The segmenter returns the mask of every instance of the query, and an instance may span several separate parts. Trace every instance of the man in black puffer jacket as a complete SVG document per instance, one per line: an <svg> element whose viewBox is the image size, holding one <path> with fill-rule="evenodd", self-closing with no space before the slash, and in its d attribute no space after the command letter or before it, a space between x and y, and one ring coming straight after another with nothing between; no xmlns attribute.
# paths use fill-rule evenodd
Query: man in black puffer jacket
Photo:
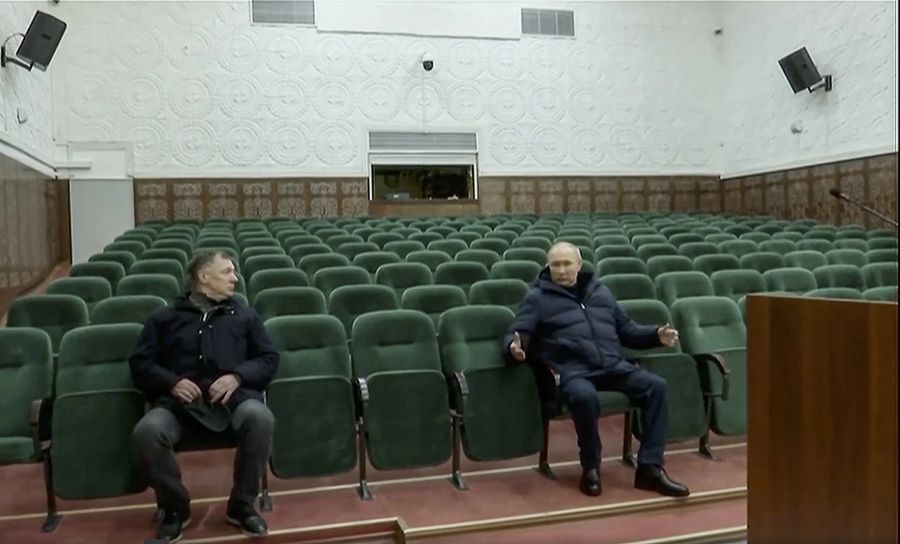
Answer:
<svg viewBox="0 0 900 544"><path fill-rule="evenodd" d="M662 345L673 346L677 340L678 332L667 324L660 326L644 326L635 324L618 304L610 290L590 273L580 272L582 261L578 247L560 241L548 251L548 266L541 273L524 300L504 342L507 355L517 362L526 361L526 352L553 365L560 372L561 392L572 416L577 435L583 472L579 488L584 493L593 497L602 493L599 475L600 439L596 428L600 412L597 390L621 391L640 406L642 434L634 486L672 496L689 495L687 487L670 479L663 468L663 454L668 428L665 380L640 368L624 358L621 348L645 349Z"/></svg>
<svg viewBox="0 0 900 544"><path fill-rule="evenodd" d="M237 440L233 487L226 511L226 520L250 536L261 536L267 533L266 523L253 507L270 452L275 418L263 401L263 393L276 372L279 358L257 313L233 298L237 279L233 262L227 254L217 251L205 251L197 254L188 266L192 289L173 304L153 314L146 323L130 362L133 381L152 404L152 409L138 422L133 433L134 449L165 513L156 537L173 543L179 540L190 519L190 498L182 483L174 449L182 439L205 428L219 432L231 427Z"/></svg>

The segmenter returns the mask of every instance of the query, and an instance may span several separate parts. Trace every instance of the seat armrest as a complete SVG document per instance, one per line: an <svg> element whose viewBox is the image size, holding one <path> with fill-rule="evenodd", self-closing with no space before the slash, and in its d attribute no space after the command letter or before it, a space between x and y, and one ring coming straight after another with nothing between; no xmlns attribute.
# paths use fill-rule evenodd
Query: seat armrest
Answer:
<svg viewBox="0 0 900 544"><path fill-rule="evenodd" d="M705 353L703 354L697 354L694 356L699 364L710 364L718 370L722 377L722 390L721 394L714 394L714 396L720 396L722 400L728 400L730 383L730 371L723 356L717 353Z"/></svg>

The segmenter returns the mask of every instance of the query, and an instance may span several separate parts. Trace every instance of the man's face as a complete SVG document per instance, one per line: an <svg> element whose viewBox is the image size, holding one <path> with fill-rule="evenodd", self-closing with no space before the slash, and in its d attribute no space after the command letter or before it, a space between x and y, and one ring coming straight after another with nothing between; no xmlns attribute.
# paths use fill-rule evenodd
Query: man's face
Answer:
<svg viewBox="0 0 900 544"><path fill-rule="evenodd" d="M234 295L237 278L232 260L225 258L219 255L208 265L201 269L198 279L200 290L210 298L217 301L224 300Z"/></svg>
<svg viewBox="0 0 900 544"><path fill-rule="evenodd" d="M556 284L566 287L570 287L576 283L578 274L582 265L582 260L574 250L566 246L558 246L551 249L548 255L548 264L550 271L552 281Z"/></svg>

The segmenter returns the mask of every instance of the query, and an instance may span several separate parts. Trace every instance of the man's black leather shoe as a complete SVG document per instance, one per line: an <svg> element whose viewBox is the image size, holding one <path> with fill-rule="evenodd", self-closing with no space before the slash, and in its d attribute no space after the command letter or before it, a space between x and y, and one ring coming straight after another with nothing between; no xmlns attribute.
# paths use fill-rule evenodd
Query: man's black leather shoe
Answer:
<svg viewBox="0 0 900 544"><path fill-rule="evenodd" d="M260 537L265 536L268 532L268 528L264 519L254 510L250 510L245 512L232 512L230 511L226 513L226 521L233 526L239 527L246 536L255 537Z"/></svg>
<svg viewBox="0 0 900 544"><path fill-rule="evenodd" d="M586 495L595 497L601 495L602 491L602 487L600 481L599 474L597 469L588 469L583 472L579 485L580 491Z"/></svg>
<svg viewBox="0 0 900 544"><path fill-rule="evenodd" d="M173 509L164 511L163 518L158 528L156 538L173 544L182 538L182 530L188 526L190 522L190 510L182 511Z"/></svg>
<svg viewBox="0 0 900 544"><path fill-rule="evenodd" d="M681 497L689 496L690 492L688 488L682 484L670 479L664 469L655 465L639 465L635 473L634 486L639 489L653 491L666 496Z"/></svg>

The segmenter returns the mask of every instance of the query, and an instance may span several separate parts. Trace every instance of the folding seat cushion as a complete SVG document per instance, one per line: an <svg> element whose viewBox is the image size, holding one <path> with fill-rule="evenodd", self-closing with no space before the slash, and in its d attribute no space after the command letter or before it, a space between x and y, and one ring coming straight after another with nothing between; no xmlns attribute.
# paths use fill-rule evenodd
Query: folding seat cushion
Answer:
<svg viewBox="0 0 900 544"><path fill-rule="evenodd" d="M276 268L270 269L260 270L256 272L247 284L247 295L250 302L253 303L260 292L267 289L279 287L302 287L309 286L309 279L303 271L295 268Z"/></svg>
<svg viewBox="0 0 900 544"><path fill-rule="evenodd" d="M676 300L671 307L674 326L678 329L681 346L684 352L693 355L697 360L705 395L711 399L708 415L711 429L719 435L740 435L746 433L747 423L746 391L747 383L746 330L740 310L734 301L723 297L694 297ZM720 360L726 367L720 366ZM724 371L727 367L727 379Z"/></svg>
<svg viewBox="0 0 900 544"><path fill-rule="evenodd" d="M50 295L72 295L76 296L84 301L88 310L89 314L96 304L98 302L112 296L112 291L109 283L106 279L99 277L86 276L82 277L67 277L54 280L47 288L46 293Z"/></svg>
<svg viewBox="0 0 900 544"><path fill-rule="evenodd" d="M650 258L647 262L647 274L653 279L662 273L676 271L694 271L694 266L690 258L679 255L663 255Z"/></svg>
<svg viewBox="0 0 900 544"><path fill-rule="evenodd" d="M367 456L373 467L380 470L440 465L451 457L451 435L449 399L441 364L433 322L424 313L407 310L387 310L363 314L356 319L352 328L351 349L354 375L362 385L361 417L366 435Z"/></svg>
<svg viewBox="0 0 900 544"><path fill-rule="evenodd" d="M110 324L133 323L143 325L154 312L167 306L167 301L160 297L152 295L132 295L130 296L116 296L104 299L95 305L90 315L90 321L92 325Z"/></svg>
<svg viewBox="0 0 900 544"><path fill-rule="evenodd" d="M453 385L451 389L451 404L460 415L462 426L461 438L463 450L468 458L479 461L510 459L537 453L541 449L543 436L541 405L534 373L527 365L508 365L503 354L503 339L515 316L509 309L495 306L469 306L447 310L442 318L438 335L440 346L443 372Z"/></svg>
<svg viewBox="0 0 900 544"><path fill-rule="evenodd" d="M455 285L425 285L407 288L404 292L400 301L400 308L419 311L428 315L432 320L436 330L442 314L449 309L464 306L468 303L466 291Z"/></svg>
<svg viewBox="0 0 900 544"><path fill-rule="evenodd" d="M37 461L41 452L37 451L33 428L29 424L32 405L35 401L50 398L52 394L53 374L53 353L50 337L46 332L33 328L5 327L0 329L0 396L3 400L3 411L0 417L0 466Z"/></svg>
<svg viewBox="0 0 900 544"><path fill-rule="evenodd" d="M845 299L856 300L863 300L863 295L859 290L850 288L838 287L830 287L826 288L820 288L807 292L804 296L818 298Z"/></svg>
<svg viewBox="0 0 900 544"><path fill-rule="evenodd" d="M434 283L433 275L430 269L424 264L413 262L401 262L403 263L385 264L377 269L375 279L375 283L393 288L399 301L402 297L403 292L406 288L422 285L429 285Z"/></svg>
<svg viewBox="0 0 900 544"><path fill-rule="evenodd" d="M273 473L281 478L325 476L344 472L353 468L357 462L356 419L350 355L344 328L338 319L330 315L277 316L266 322L266 328L280 356L278 372L267 388L267 403L277 421L274 434L270 463Z"/></svg>
<svg viewBox="0 0 900 544"><path fill-rule="evenodd" d="M869 288L863 292L863 298L867 300L897 302L898 300L898 288L895 286L888 286L884 287L877 287Z"/></svg>
<svg viewBox="0 0 900 544"><path fill-rule="evenodd" d="M263 321L283 315L296 315L327 314L327 303L321 291L313 287L274 287L265 289L257 294L252 304Z"/></svg>
<svg viewBox="0 0 900 544"><path fill-rule="evenodd" d="M50 337L53 354L57 353L63 336L70 330L87 325L89 321L89 316L86 303L78 296L63 294L47 294L43 295L29 295L18 297L12 301L7 317L7 327L30 327L42 330Z"/></svg>
<svg viewBox="0 0 900 544"><path fill-rule="evenodd" d="M55 397L52 415L52 438L50 453L53 468L52 481L55 494L65 499L85 499L111 497L142 492L146 487L146 481L140 477L132 447L132 431L145 412L145 396L134 387L128 362L142 329L139 324L112 324L83 327L71 331L64 337L60 346L58 368L55 380Z"/></svg>
<svg viewBox="0 0 900 544"><path fill-rule="evenodd" d="M537 248L513 247L503 253L503 261L531 261L543 267L547 264L547 256L546 251Z"/></svg>

